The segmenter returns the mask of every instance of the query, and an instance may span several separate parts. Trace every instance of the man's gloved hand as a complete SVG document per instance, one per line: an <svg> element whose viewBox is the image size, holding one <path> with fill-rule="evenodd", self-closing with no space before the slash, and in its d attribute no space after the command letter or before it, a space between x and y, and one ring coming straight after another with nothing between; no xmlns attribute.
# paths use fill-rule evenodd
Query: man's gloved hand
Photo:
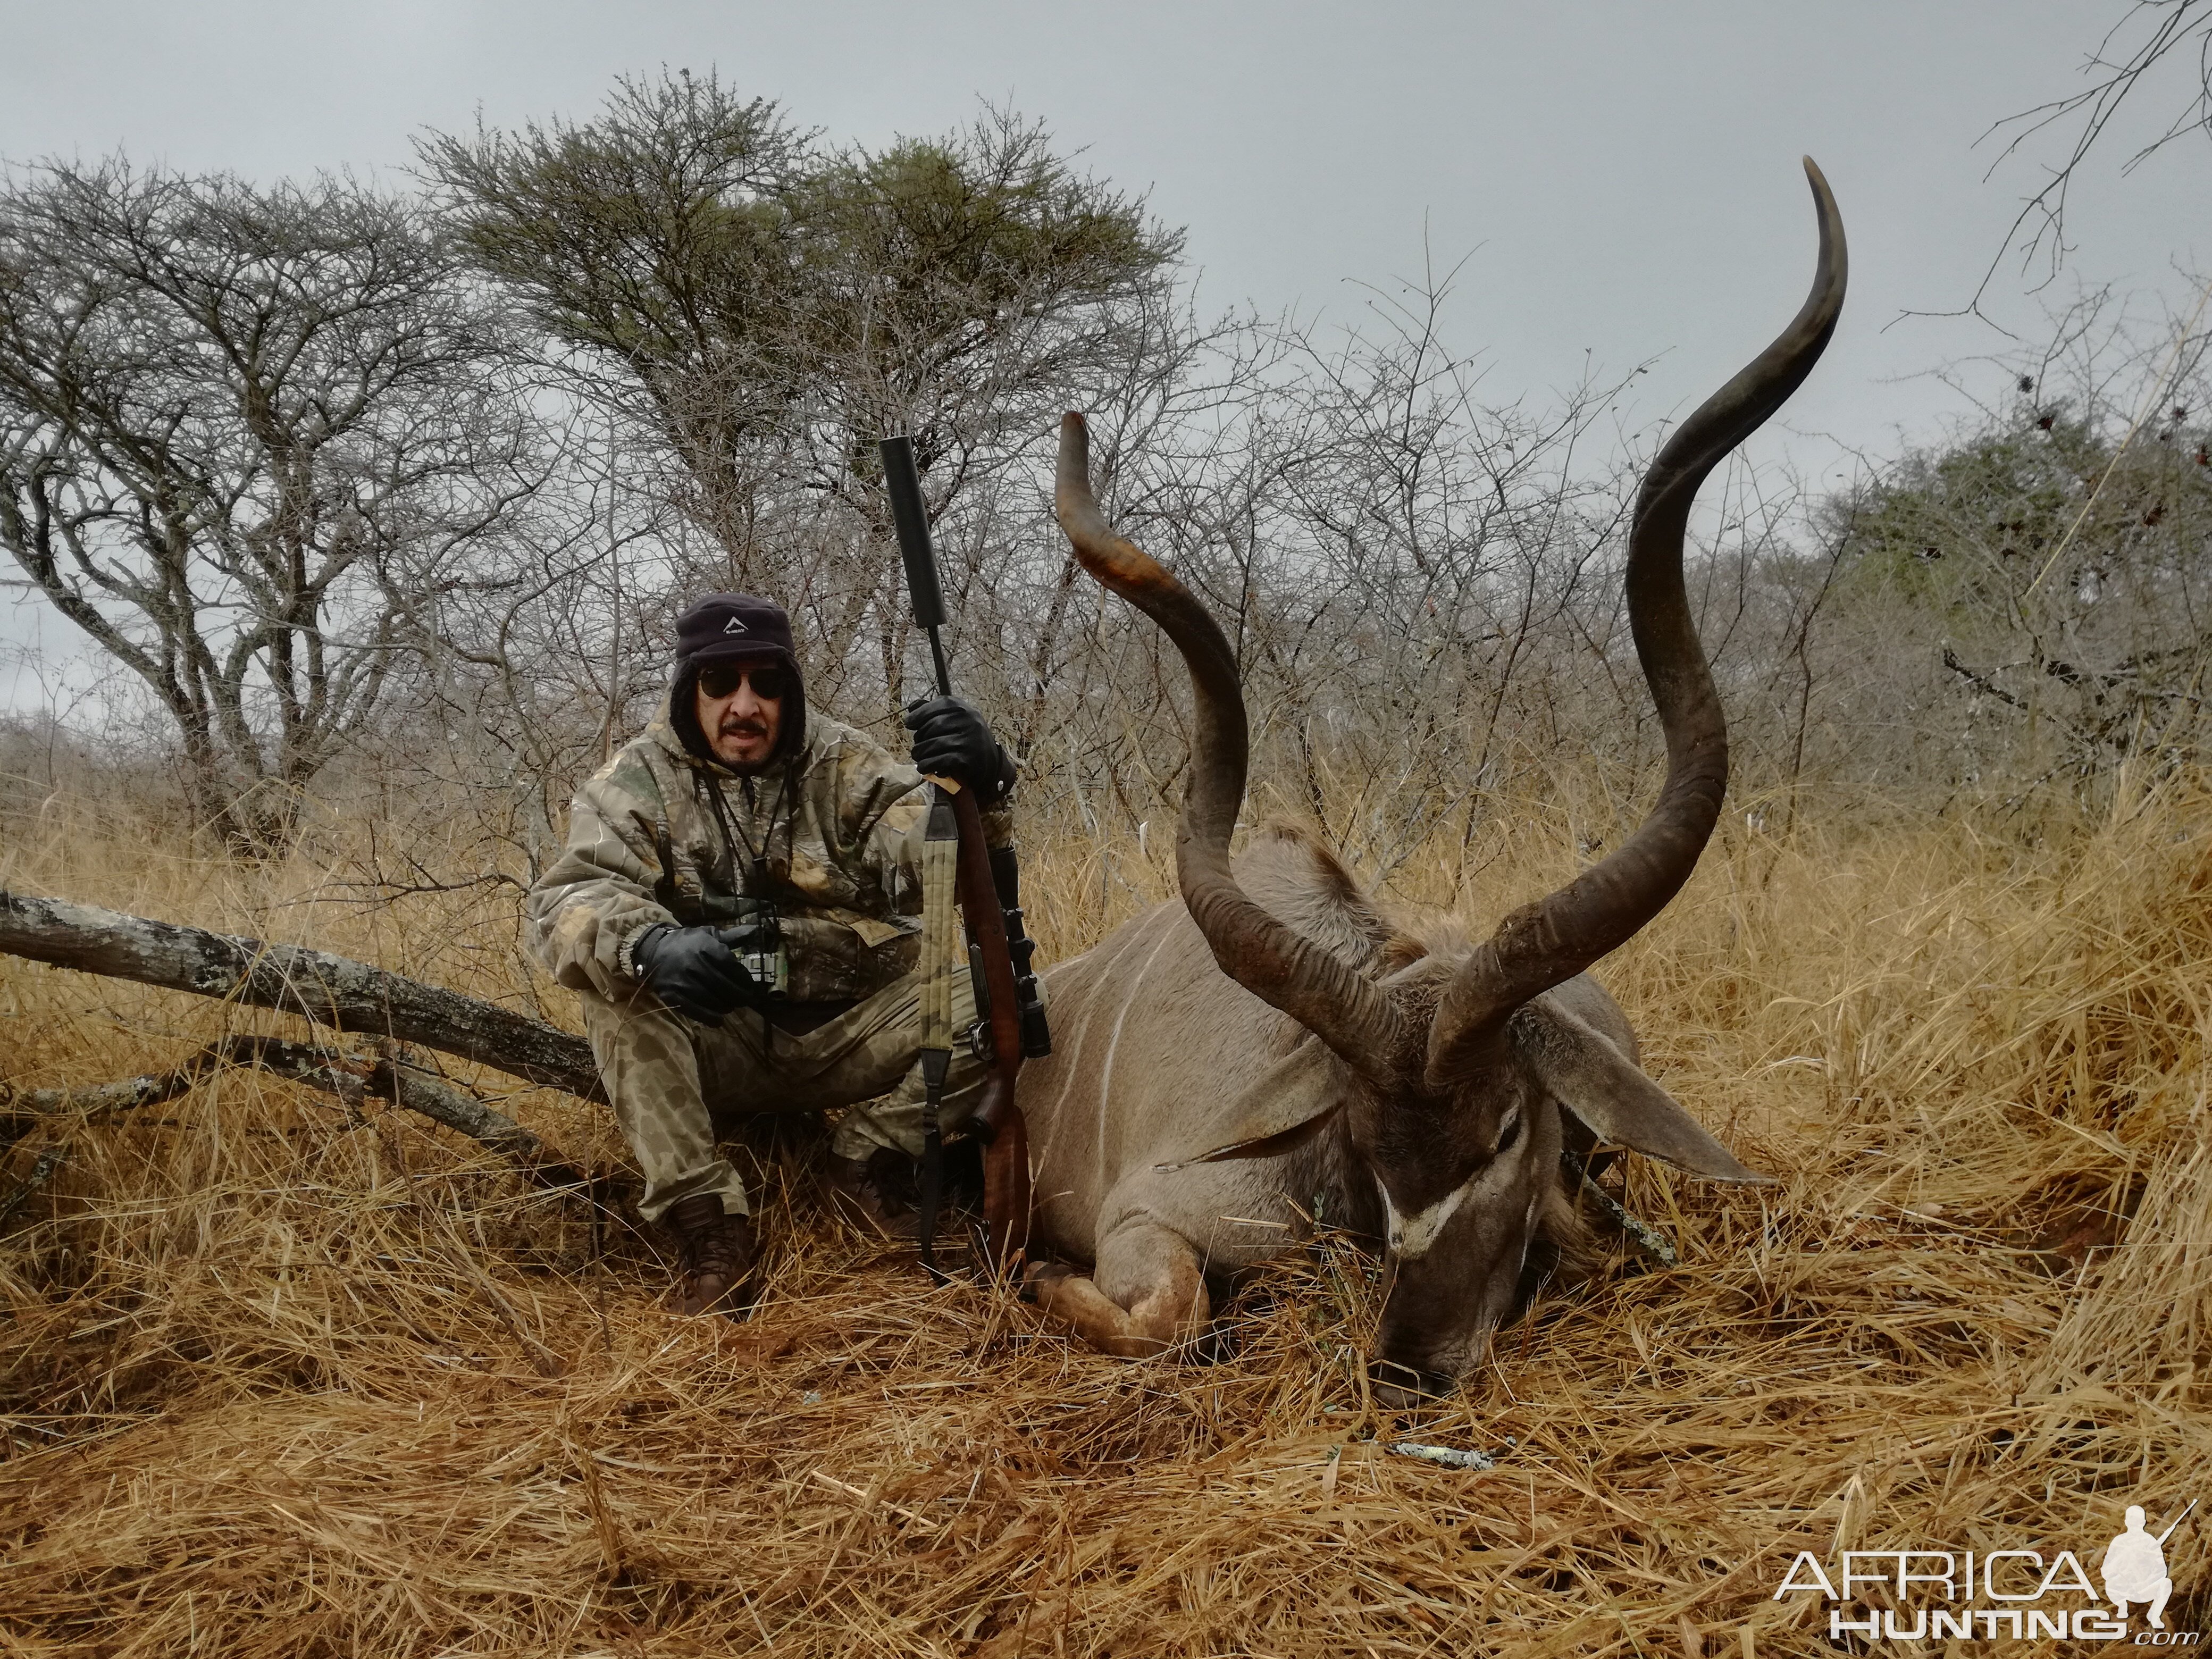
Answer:
<svg viewBox="0 0 2212 1659"><path fill-rule="evenodd" d="M714 927L710 930L734 954L773 948L778 939L778 929L775 924L755 921Z"/></svg>
<svg viewBox="0 0 2212 1659"><path fill-rule="evenodd" d="M994 738L982 714L959 697L940 696L909 705L903 723L913 734L912 757L916 769L926 775L949 777L974 791L981 805L994 805L1012 788L1014 775L1013 762Z"/></svg>
<svg viewBox="0 0 2212 1659"><path fill-rule="evenodd" d="M757 988L723 938L725 931L708 927L680 927L662 923L644 931L631 948L631 958L641 979L670 1009L704 1024L719 1027L724 1017L742 1004L757 999Z"/></svg>

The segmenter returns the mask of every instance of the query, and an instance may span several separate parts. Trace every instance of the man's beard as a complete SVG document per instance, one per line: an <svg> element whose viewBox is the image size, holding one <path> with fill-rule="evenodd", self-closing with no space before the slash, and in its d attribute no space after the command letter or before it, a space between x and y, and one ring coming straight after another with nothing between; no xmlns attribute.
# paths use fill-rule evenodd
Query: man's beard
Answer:
<svg viewBox="0 0 2212 1659"><path fill-rule="evenodd" d="M766 723L757 719L743 719L733 720L726 719L718 725L716 748L732 738L750 739L755 742L766 741L769 729ZM763 754L759 758L737 762L724 761L723 763L750 771L764 765L769 757Z"/></svg>

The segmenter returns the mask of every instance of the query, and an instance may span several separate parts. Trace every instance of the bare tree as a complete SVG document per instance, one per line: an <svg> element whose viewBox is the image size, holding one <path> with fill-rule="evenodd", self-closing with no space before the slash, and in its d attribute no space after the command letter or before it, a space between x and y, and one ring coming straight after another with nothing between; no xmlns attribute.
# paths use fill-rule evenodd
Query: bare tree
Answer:
<svg viewBox="0 0 2212 1659"><path fill-rule="evenodd" d="M132 168L119 159L88 167L59 162L12 174L0 191L0 538L32 586L153 691L180 735L195 815L238 848L269 851L291 835L301 792L342 746L375 721L439 586L459 579L464 554L532 492L539 476L520 401L495 369L483 308L457 274L442 237L418 207L336 179L258 190L229 177L196 179Z"/></svg>

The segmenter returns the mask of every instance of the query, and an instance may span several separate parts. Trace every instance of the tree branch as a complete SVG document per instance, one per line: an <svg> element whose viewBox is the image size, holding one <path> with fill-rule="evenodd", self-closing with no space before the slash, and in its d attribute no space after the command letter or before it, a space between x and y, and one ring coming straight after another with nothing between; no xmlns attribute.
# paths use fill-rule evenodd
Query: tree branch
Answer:
<svg viewBox="0 0 2212 1659"><path fill-rule="evenodd" d="M15 1092L0 1085L0 1112L40 1115L135 1110L174 1099L225 1066L247 1065L353 1101L370 1096L384 1098L467 1136L502 1156L534 1184L559 1189L590 1185L589 1176L574 1165L550 1155L544 1140L520 1123L428 1073L389 1057L349 1054L276 1038L234 1035L210 1045L168 1072L76 1089L45 1089Z"/></svg>

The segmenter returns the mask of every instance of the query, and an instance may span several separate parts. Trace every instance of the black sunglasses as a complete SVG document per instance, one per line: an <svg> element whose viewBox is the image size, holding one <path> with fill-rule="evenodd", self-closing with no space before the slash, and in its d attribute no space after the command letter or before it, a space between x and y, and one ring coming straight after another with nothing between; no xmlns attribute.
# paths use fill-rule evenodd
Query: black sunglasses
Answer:
<svg viewBox="0 0 2212 1659"><path fill-rule="evenodd" d="M732 696L741 684L749 680L755 697L763 702L776 702L786 694L787 672L781 665L751 665L718 663L702 667L697 680L698 688L709 698L718 700Z"/></svg>

